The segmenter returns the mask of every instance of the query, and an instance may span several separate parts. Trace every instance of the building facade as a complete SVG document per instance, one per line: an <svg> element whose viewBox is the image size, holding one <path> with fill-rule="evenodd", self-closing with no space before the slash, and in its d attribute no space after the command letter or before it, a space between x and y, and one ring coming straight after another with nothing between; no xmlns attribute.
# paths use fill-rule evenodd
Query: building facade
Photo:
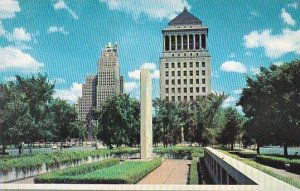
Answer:
<svg viewBox="0 0 300 191"><path fill-rule="evenodd" d="M173 101L175 102L195 100L200 96L207 96L211 91L211 57L208 51L208 28L202 25L202 21L197 18L190 13L189 13L186 8L179 15L169 22L168 27L162 30L163 40L163 48L160 60L160 98L163 100Z"/></svg>
<svg viewBox="0 0 300 191"><path fill-rule="evenodd" d="M103 103L108 97L121 94L123 93L123 76L120 76L120 70L118 60L118 47L116 43L112 48L111 43L108 43L102 52L98 64L98 68L97 75L90 75L86 76L85 82L82 86L82 96L78 98L76 106L78 113L78 119L86 124L87 128L91 125L92 121L92 110L97 108L99 109Z"/></svg>
<svg viewBox="0 0 300 191"><path fill-rule="evenodd" d="M100 108L103 103L108 97L121 94L120 93L120 79L118 57L118 47L116 43L112 48L112 46L110 42L102 52L99 62L98 69L98 76L97 97L97 108Z"/></svg>

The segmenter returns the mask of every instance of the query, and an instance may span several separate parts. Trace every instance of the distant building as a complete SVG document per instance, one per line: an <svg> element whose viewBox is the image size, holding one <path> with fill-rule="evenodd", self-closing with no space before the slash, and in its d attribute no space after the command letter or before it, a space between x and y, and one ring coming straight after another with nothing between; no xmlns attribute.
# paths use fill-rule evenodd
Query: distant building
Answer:
<svg viewBox="0 0 300 191"><path fill-rule="evenodd" d="M211 56L209 55L207 42L208 32L208 28L202 25L202 21L197 18L190 13L189 13L186 8L179 15L169 22L169 26L162 30L163 40L163 50L160 59L160 95L161 99L177 102L195 100L199 96L207 96L211 91Z"/></svg>
<svg viewBox="0 0 300 191"><path fill-rule="evenodd" d="M76 106L78 113L78 119L86 124L86 126L90 126L92 123L92 110L101 107L101 105L107 98L111 96L118 95L123 92L123 76L120 76L120 72L118 60L118 48L116 43L113 47L109 42L102 52L98 64L98 70L97 75L90 75L86 76L85 82L82 86L82 96L78 100Z"/></svg>
<svg viewBox="0 0 300 191"><path fill-rule="evenodd" d="M121 94L120 93L120 76L119 72L118 53L118 48L116 43L112 48L112 46L110 42L102 52L98 67L98 75L97 96L97 107L100 108L102 103L109 97L112 96Z"/></svg>

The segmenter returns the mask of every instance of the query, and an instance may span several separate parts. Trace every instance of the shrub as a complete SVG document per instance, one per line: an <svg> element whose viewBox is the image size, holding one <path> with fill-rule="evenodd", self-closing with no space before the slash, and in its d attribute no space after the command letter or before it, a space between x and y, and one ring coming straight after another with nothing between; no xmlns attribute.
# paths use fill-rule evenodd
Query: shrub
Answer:
<svg viewBox="0 0 300 191"><path fill-rule="evenodd" d="M293 159L295 160L291 160L290 165L290 171L294 173L300 174L300 160L298 159Z"/></svg>
<svg viewBox="0 0 300 191"><path fill-rule="evenodd" d="M134 184L136 183L160 165L162 161L160 158L157 158L147 162L143 161L134 162L134 161L125 162L121 164L116 165L112 165L108 167L104 168L100 168L96 169L94 167L92 172L84 173L85 168L79 173L81 174L76 174L78 171L66 172L58 174L54 173L49 173L35 178L35 183L66 183L79 184L83 183L88 184Z"/></svg>
<svg viewBox="0 0 300 191"><path fill-rule="evenodd" d="M84 174L97 170L111 166L118 164L120 161L120 159L106 159L104 160L86 164L84 164L74 167L61 170L53 172L46 173L42 175L37 176L34 178L34 182L37 183L53 183L51 182L60 183L64 183L65 181L63 176L72 176Z"/></svg>
<svg viewBox="0 0 300 191"><path fill-rule="evenodd" d="M237 153L237 155L243 158L255 158L257 154L256 152L245 151L241 151Z"/></svg>
<svg viewBox="0 0 300 191"><path fill-rule="evenodd" d="M195 160L192 160L190 168L189 180L189 184L197 184L195 185L199 184L199 180L198 167L199 163L198 165L199 162Z"/></svg>
<svg viewBox="0 0 300 191"><path fill-rule="evenodd" d="M199 158L199 157L204 155L204 152L202 148L198 147L185 147L187 146L177 147L173 146L171 147L165 148L161 147L155 148L154 151L157 154L163 155L164 154L169 154L174 155L178 157L182 156L187 155L191 158L191 157L195 157Z"/></svg>
<svg viewBox="0 0 300 191"><path fill-rule="evenodd" d="M278 168L284 169L285 168L285 164L290 163L290 160L286 158L282 157L278 157L262 155L257 155L256 157L256 161L262 164L266 164L265 165L273 167Z"/></svg>

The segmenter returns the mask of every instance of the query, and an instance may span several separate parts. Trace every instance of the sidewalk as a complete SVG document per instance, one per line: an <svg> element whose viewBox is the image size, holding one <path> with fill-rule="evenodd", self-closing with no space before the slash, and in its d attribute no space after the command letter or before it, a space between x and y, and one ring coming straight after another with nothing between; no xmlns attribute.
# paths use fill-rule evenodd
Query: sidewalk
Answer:
<svg viewBox="0 0 300 191"><path fill-rule="evenodd" d="M168 160L166 159L162 164L162 165L142 179L138 184L187 184L188 182L189 166L192 162L189 160Z"/></svg>

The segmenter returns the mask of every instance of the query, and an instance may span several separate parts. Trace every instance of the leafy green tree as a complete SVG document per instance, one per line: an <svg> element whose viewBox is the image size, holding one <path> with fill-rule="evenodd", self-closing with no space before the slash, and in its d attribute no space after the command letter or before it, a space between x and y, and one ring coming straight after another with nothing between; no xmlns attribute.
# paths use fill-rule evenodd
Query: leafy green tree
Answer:
<svg viewBox="0 0 300 191"><path fill-rule="evenodd" d="M243 106L243 111L248 119L246 126L246 132L250 139L252 138L256 140L259 153L259 146L267 144L280 144L284 146L284 155L287 156L287 147L290 145L300 145L299 137L297 136L300 132L300 106L300 61L296 60L289 63L286 63L280 66L273 65L268 69L262 67L259 74L255 76L247 76L247 87L243 89L241 97L237 105Z"/></svg>
<svg viewBox="0 0 300 191"><path fill-rule="evenodd" d="M121 94L123 95L114 96L107 99L102 106L100 111L93 112L94 118L99 121L99 131L98 135L99 139L103 141L103 143L111 147L114 144L118 146L123 144L132 146L133 145L139 144L140 136L139 131L140 133L140 119L139 114L140 112L139 103L136 99L132 98L127 94Z"/></svg>

